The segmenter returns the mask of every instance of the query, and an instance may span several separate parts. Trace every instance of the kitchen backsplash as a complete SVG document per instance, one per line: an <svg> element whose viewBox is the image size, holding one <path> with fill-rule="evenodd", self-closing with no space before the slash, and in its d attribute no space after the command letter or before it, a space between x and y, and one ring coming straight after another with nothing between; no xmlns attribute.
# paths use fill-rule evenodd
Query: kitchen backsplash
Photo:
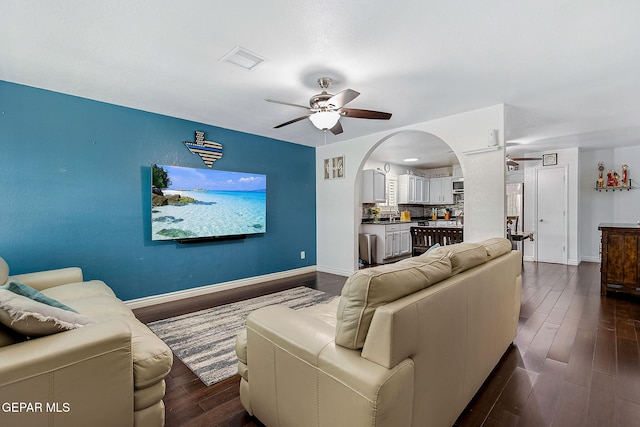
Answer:
<svg viewBox="0 0 640 427"><path fill-rule="evenodd" d="M398 205L398 212L393 216L399 219L399 211L409 211L412 219L432 218L432 209L434 208L438 209L438 216L443 219L445 211L448 208L452 218L464 210L464 202L462 201L452 205L423 205L401 204ZM370 212L370 208L376 207L376 203L366 203L362 205L362 220L372 220L373 216ZM389 218L389 215L388 211L382 211L378 218L385 219Z"/></svg>

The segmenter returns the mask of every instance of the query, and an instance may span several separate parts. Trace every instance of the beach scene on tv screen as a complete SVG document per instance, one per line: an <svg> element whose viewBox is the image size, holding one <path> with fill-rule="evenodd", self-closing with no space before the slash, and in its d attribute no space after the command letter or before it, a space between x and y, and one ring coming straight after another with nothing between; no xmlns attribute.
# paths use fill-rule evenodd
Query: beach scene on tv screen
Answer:
<svg viewBox="0 0 640 427"><path fill-rule="evenodd" d="M152 165L152 184L151 195L152 203L151 216L152 240L173 240L255 234L266 232L266 175L259 174L202 169L165 165Z"/></svg>

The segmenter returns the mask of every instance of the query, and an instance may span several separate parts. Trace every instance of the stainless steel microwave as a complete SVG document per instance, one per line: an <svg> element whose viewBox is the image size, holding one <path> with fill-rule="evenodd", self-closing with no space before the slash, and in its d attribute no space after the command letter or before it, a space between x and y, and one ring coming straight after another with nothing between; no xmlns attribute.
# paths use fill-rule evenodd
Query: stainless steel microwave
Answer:
<svg viewBox="0 0 640 427"><path fill-rule="evenodd" d="M462 178L457 178L452 181L453 190L453 194L463 194L464 192L464 179Z"/></svg>

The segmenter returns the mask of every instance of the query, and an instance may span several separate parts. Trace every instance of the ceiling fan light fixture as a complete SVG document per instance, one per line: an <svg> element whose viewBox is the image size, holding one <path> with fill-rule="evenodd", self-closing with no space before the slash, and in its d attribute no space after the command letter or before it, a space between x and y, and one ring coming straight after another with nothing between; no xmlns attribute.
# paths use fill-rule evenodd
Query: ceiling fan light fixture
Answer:
<svg viewBox="0 0 640 427"><path fill-rule="evenodd" d="M387 120L391 119L391 113L387 113L378 111L348 108L344 108L344 105L354 100L360 93L351 89L346 89L334 95L326 92L331 82L330 78L323 77L318 80L319 85L323 89L321 93L312 96L309 101L309 107L296 104L268 99L266 101L303 108L309 112L308 114L278 125L273 127L277 129L292 124L304 119L309 118L313 125L317 128L325 131L329 130L335 135L341 134L343 129L339 119L343 116L351 118Z"/></svg>
<svg viewBox="0 0 640 427"><path fill-rule="evenodd" d="M411 158L407 158L403 159L403 161L408 163L412 162L416 162L420 159L415 157L409 157Z"/></svg>
<svg viewBox="0 0 640 427"><path fill-rule="evenodd" d="M340 114L336 111L320 111L310 115L309 118L315 127L321 130L328 130L333 128L336 124L340 118Z"/></svg>

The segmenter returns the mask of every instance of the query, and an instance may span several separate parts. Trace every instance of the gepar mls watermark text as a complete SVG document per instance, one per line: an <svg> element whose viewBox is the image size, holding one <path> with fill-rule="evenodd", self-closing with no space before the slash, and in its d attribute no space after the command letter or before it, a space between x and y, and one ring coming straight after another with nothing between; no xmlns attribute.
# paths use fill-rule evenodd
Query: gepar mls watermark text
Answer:
<svg viewBox="0 0 640 427"><path fill-rule="evenodd" d="M0 408L3 413L67 413L71 411L71 405L67 402L3 402Z"/></svg>

